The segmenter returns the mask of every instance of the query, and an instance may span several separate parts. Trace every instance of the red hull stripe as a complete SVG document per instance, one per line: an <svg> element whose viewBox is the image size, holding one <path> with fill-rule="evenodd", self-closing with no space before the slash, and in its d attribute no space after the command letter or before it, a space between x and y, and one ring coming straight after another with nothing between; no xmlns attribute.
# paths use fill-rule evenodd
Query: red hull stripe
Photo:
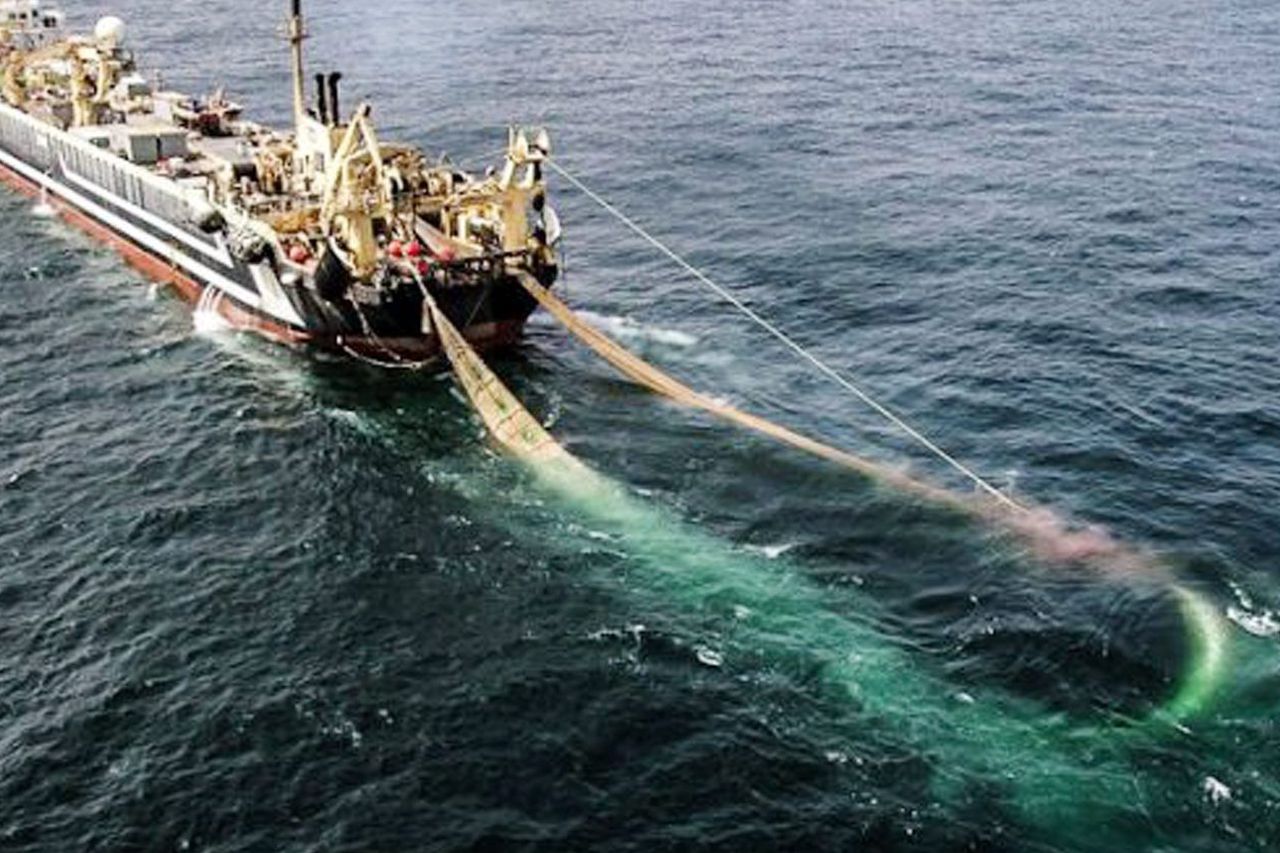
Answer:
<svg viewBox="0 0 1280 853"><path fill-rule="evenodd" d="M368 358L394 363L396 359L419 360L438 358L439 348L435 337L383 339L355 336L320 335L277 322L245 309L219 292L220 296L211 302L211 307L234 328L251 331L284 343L317 345L327 349L347 350ZM51 192L46 202L65 220L116 251L127 263L151 279L171 286L189 303L196 304L207 288L173 264L141 248ZM481 349L509 345L519 338L524 325L521 320L469 328L464 335ZM41 197L41 187L0 163L0 180L28 197Z"/></svg>
<svg viewBox="0 0 1280 853"><path fill-rule="evenodd" d="M47 203L65 220L116 251L127 263L151 279L172 286L184 299L193 304L198 301L205 288L174 265L150 253L108 228L51 192L47 197ZM229 299L221 299L218 312L236 327L250 329L288 343L305 343L314 340L313 335L266 319L241 309ZM0 180L27 196L39 199L42 188L0 163Z"/></svg>

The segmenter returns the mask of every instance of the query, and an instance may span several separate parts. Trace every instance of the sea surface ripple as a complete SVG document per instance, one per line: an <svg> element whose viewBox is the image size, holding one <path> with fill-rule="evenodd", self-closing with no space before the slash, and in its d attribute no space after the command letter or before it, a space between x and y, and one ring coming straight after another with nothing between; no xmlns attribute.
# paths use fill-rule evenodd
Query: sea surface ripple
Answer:
<svg viewBox="0 0 1280 853"><path fill-rule="evenodd" d="M189 309L64 223L32 215L30 199L0 192L0 850L501 850L1250 851L1280 848L1280 616L1280 376L1275 339L1280 322L1280 7L1264 0L1010 0L460 3L312 1L312 69L344 71L347 108L369 97L382 131L481 169L512 121L550 126L563 164L996 483L1148 548L1232 621L1227 679L1205 715L1129 741L1124 731L1169 696L1188 651L1171 597L1137 582L1040 566L990 532L632 389L542 316L496 368L572 450L653 509L647 534L612 527L494 454L447 378L378 372L229 334L195 334ZM567 233L566 297L647 357L714 395L957 488L963 484L558 182L554 193ZM132 47L174 87L203 92L222 84L259 119L284 123L289 95L278 5L205 0L196 14L156 0L66 4L79 25L111 12L128 21ZM1060 807L1033 808L1022 781L1057 762L1101 772L1124 793L1076 821L1085 786L1064 787ZM840 660L763 626L769 604L863 639ZM832 688L831 667L885 661L853 694ZM961 721L988 712L1011 736L983 746ZM712 572L681 587L680 536ZM945 704L915 709L907 685L929 685Z"/></svg>

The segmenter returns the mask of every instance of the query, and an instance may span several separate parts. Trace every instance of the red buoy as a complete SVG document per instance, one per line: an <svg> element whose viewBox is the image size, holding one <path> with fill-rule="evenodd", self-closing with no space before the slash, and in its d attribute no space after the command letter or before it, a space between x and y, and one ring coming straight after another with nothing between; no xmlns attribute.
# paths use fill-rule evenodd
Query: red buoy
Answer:
<svg viewBox="0 0 1280 853"><path fill-rule="evenodd" d="M405 248L406 255L411 258L417 258L421 256L422 252L422 247L420 243L416 241L411 241Z"/></svg>
<svg viewBox="0 0 1280 853"><path fill-rule="evenodd" d="M419 274L426 274L430 268L430 264L428 260L424 258L425 259L419 259L416 263L416 268Z"/></svg>
<svg viewBox="0 0 1280 853"><path fill-rule="evenodd" d="M390 258L400 258L403 253L403 246L399 240L391 240L387 247L387 253Z"/></svg>

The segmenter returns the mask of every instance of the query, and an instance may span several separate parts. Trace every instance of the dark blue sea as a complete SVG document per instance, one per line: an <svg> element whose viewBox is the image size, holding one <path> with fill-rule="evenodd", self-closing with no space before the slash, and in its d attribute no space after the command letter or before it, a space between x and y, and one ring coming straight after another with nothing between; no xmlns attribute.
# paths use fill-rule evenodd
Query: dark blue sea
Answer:
<svg viewBox="0 0 1280 853"><path fill-rule="evenodd" d="M562 443L618 487L608 501L553 488L494 448L448 376L377 370L233 334L196 332L189 308L62 221L33 215L31 199L0 191L0 843L4 851L1180 851L1280 850L1280 63L1280 7L1266 0L908 0L441 2L311 0L309 70L343 70L348 109L367 97L382 133L482 169L513 122L550 127L560 162L768 318L999 486L1157 555L1161 577L1049 565L986 526L683 409L631 386L539 313L520 347L490 362ZM970 486L608 217L562 179L551 179L565 231L565 299L648 360L721 399L960 491ZM284 123L289 100L282 2L67 2L74 23L120 14L144 68L193 93L223 85L261 121ZM1188 621L1174 585L1197 596L1221 631L1203 702L1185 715L1166 712L1206 641Z"/></svg>

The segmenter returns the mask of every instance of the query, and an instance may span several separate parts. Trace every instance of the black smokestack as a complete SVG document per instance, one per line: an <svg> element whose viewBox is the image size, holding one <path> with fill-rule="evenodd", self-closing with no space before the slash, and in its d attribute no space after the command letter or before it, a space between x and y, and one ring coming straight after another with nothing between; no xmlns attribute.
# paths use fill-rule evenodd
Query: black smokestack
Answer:
<svg viewBox="0 0 1280 853"><path fill-rule="evenodd" d="M343 76L340 72L333 72L328 76L329 98L329 108L335 124L342 124L342 116L339 105L339 84Z"/></svg>
<svg viewBox="0 0 1280 853"><path fill-rule="evenodd" d="M325 86L325 76L322 74L315 74L315 80L317 89L318 109L318 119L325 124L330 124L328 101Z"/></svg>

